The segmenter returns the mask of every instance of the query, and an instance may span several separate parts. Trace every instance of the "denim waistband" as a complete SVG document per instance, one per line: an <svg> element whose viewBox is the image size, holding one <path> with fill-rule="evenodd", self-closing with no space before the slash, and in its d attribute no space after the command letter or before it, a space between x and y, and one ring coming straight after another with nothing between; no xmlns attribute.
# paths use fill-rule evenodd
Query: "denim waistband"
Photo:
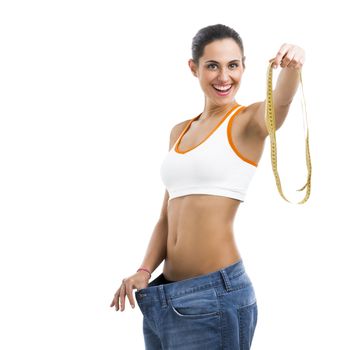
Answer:
<svg viewBox="0 0 350 350"><path fill-rule="evenodd" d="M145 303L159 301L162 307L166 307L168 303L169 299L175 298L179 296L214 287L221 290L230 291L241 288L244 286L251 283L247 274L241 279L237 278L246 272L245 269L242 258L236 261L236 262L214 272L199 276L170 283L146 287L135 292L135 296L139 304L140 303Z"/></svg>

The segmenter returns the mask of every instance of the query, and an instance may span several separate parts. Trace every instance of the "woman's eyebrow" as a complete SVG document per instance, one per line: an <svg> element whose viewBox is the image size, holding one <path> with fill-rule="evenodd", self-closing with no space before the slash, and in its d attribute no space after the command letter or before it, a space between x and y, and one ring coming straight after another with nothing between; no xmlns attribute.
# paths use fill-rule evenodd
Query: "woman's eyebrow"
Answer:
<svg viewBox="0 0 350 350"><path fill-rule="evenodd" d="M207 63L209 62L220 63L214 60L209 60L204 63ZM240 59L234 59L229 62L229 63L237 61L240 61Z"/></svg>

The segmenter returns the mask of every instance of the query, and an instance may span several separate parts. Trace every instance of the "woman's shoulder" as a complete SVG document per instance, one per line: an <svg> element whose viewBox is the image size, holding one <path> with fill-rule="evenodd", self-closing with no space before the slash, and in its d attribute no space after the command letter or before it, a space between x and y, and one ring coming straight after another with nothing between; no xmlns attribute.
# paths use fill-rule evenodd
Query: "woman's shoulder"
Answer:
<svg viewBox="0 0 350 350"><path fill-rule="evenodd" d="M170 140L169 149L171 149L174 144L188 124L192 119L192 118L180 122L174 125L171 130L170 135Z"/></svg>
<svg viewBox="0 0 350 350"><path fill-rule="evenodd" d="M189 118L191 119L187 119L176 124L172 127L171 133L174 137L178 138L175 136L180 136L181 133L185 128L188 124L193 118Z"/></svg>

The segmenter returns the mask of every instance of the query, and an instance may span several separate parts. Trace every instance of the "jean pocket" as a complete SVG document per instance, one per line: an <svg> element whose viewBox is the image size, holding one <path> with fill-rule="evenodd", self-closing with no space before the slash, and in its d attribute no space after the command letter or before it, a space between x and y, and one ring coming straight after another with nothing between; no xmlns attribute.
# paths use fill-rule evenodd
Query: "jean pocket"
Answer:
<svg viewBox="0 0 350 350"><path fill-rule="evenodd" d="M179 316L185 318L196 318L216 316L219 315L219 304L215 289L207 289L207 290L195 292L173 298L170 298L170 305L173 311Z"/></svg>
<svg viewBox="0 0 350 350"><path fill-rule="evenodd" d="M138 294L144 291L149 287L147 286L148 287L141 288L135 291L135 294Z"/></svg>

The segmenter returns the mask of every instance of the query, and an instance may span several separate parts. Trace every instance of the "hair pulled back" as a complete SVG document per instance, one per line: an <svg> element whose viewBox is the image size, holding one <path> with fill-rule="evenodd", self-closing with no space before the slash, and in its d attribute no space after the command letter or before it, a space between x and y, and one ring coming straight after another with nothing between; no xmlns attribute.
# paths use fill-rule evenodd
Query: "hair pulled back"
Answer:
<svg viewBox="0 0 350 350"><path fill-rule="evenodd" d="M202 57L206 45L216 40L219 40L227 38L232 38L237 44L240 48L242 53L242 64L245 69L245 62L244 49L242 40L240 36L234 29L222 24L213 25L207 26L199 30L193 38L192 41L192 58L198 67L200 57Z"/></svg>

